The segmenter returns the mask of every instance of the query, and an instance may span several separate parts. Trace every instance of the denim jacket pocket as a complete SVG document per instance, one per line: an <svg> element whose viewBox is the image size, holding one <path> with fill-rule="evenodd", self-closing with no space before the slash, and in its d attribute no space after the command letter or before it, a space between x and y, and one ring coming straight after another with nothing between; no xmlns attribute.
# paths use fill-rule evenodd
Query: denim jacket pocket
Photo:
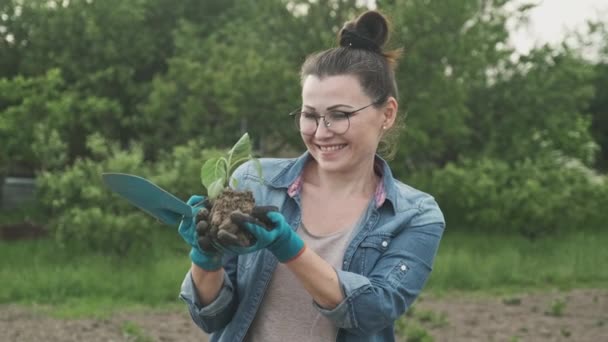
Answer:
<svg viewBox="0 0 608 342"><path fill-rule="evenodd" d="M375 234L367 236L361 243L359 247L360 251L360 272L364 275L368 275L371 271L378 260L383 253L389 248L392 237L390 234Z"/></svg>

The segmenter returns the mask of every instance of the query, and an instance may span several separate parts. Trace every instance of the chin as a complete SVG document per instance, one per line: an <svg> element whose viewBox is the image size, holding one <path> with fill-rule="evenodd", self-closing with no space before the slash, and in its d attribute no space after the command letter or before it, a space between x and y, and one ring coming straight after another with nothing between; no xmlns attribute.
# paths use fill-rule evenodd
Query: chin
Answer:
<svg viewBox="0 0 608 342"><path fill-rule="evenodd" d="M343 163L337 164L339 163L334 163L318 162L317 165L317 170L322 172L325 173L339 174L343 174L347 173L347 170L351 169L353 169L348 167Z"/></svg>

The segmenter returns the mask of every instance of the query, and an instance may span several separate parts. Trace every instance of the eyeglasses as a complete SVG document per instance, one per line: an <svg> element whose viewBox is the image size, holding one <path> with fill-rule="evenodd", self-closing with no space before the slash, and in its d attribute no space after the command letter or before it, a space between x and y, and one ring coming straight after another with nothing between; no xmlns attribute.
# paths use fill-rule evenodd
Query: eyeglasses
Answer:
<svg viewBox="0 0 608 342"><path fill-rule="evenodd" d="M359 112L373 105L376 105L384 101L376 100L370 104L355 110L346 112L347 111L339 111L333 110L324 115L318 115L313 112L306 112L299 109L289 114L289 115L294 117L296 126L301 133L305 135L314 135L317 130L320 119L322 119L324 126L329 130L338 135L346 134L350 126L350 118Z"/></svg>

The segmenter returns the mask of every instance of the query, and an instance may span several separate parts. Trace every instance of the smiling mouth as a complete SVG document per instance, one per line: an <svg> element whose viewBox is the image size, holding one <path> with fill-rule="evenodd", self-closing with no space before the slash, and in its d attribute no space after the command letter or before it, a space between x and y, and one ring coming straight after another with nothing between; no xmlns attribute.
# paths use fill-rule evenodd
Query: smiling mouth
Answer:
<svg viewBox="0 0 608 342"><path fill-rule="evenodd" d="M323 146L317 145L318 148L323 152L331 152L335 151L340 150L347 146L346 144L339 144L341 145L337 145Z"/></svg>

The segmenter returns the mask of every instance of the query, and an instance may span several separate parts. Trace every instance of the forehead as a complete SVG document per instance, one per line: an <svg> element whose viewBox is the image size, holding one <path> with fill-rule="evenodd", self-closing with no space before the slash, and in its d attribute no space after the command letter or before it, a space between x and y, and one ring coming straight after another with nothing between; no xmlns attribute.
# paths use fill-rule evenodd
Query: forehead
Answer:
<svg viewBox="0 0 608 342"><path fill-rule="evenodd" d="M302 92L302 99L304 104L316 107L325 107L337 104L343 104L354 105L368 100L362 89L359 81L355 76L347 75L328 76L319 78L318 76L310 75L303 81Z"/></svg>

